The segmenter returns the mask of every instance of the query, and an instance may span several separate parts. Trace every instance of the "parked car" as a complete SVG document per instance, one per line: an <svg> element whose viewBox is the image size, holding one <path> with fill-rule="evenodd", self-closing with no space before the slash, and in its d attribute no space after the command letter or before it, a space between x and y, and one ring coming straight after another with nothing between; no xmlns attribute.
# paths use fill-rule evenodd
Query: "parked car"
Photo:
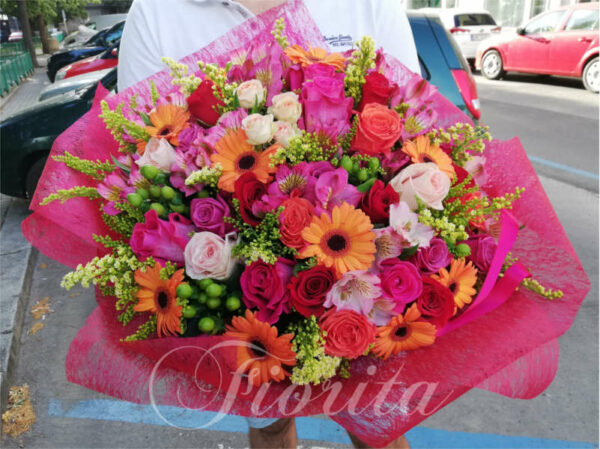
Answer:
<svg viewBox="0 0 600 449"><path fill-rule="evenodd" d="M453 8L448 9L432 8L425 8L418 11L424 11L437 14L445 28L452 34L460 48L463 55L470 64L474 64L477 48L480 42L490 37L498 34L502 31L502 27L498 26L490 13L485 10L472 10Z"/></svg>
<svg viewBox="0 0 600 449"><path fill-rule="evenodd" d="M111 68L107 69L99 70L68 78L48 85L41 92L38 101L43 101L56 96L64 94L68 92L93 85L97 85L99 81L113 69Z"/></svg>
<svg viewBox="0 0 600 449"><path fill-rule="evenodd" d="M499 79L508 71L576 77L581 78L586 89L598 93L600 85L598 56L599 52L599 3L581 3L575 5L563 7L543 13L535 17L524 26L517 29L514 34L484 42L478 50L476 66L487 79Z"/></svg>
<svg viewBox="0 0 600 449"><path fill-rule="evenodd" d="M417 11L408 11L408 16L415 41L421 66L422 76L438 88L441 94L474 119L478 120L481 114L479 101L475 83L469 65L453 37L444 27L438 15L431 11L415 10Z"/></svg>
<svg viewBox="0 0 600 449"><path fill-rule="evenodd" d="M102 53L70 64L58 70L55 77L55 82L91 72L116 67L118 63L118 51L120 40Z"/></svg>
<svg viewBox="0 0 600 449"><path fill-rule="evenodd" d="M55 139L60 134L90 109L96 89L96 84L92 84L85 87L48 99L5 119L0 125L0 192L7 195L25 198L31 198L43 169L50 150ZM115 67L100 80L103 86L110 90L116 88L117 76Z"/></svg>
<svg viewBox="0 0 600 449"><path fill-rule="evenodd" d="M57 71L61 68L67 65L77 61L103 52L120 39L122 34L125 22L118 23L113 26L104 34L99 37L95 36L90 39L90 43L79 46L75 46L55 53L49 58L47 68L47 75L51 82L54 82Z"/></svg>
<svg viewBox="0 0 600 449"><path fill-rule="evenodd" d="M84 25L79 25L77 30L68 34L61 43L61 48L67 48L72 47L78 45L86 44L96 35L102 32L107 32L109 28L104 29L99 31L88 27Z"/></svg>
<svg viewBox="0 0 600 449"><path fill-rule="evenodd" d="M30 198L35 189L54 139L90 108L96 87L95 83L63 95L58 95L0 123L1 151L0 175L1 181L0 191L7 195ZM452 37L443 27L438 17L421 12L409 12L409 19L415 40L423 77L438 88L441 94L448 98L451 102L475 119L479 119L480 113L476 89L469 67ZM117 69L113 68L101 80L102 84L110 90L115 86ZM67 79L60 82L71 81Z"/></svg>

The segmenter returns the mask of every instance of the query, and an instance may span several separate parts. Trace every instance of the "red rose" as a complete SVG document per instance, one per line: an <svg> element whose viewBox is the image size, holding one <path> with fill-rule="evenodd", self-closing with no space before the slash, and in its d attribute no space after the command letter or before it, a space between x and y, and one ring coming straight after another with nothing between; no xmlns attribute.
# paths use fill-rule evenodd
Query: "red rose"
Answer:
<svg viewBox="0 0 600 449"><path fill-rule="evenodd" d="M284 207L283 213L279 216L280 226L281 241L290 248L301 249L305 243L301 235L302 230L311 223L314 207L309 201L299 197L293 197L281 203Z"/></svg>
<svg viewBox="0 0 600 449"><path fill-rule="evenodd" d="M366 104L359 116L359 121L356 134L352 143L351 148L365 154L375 156L381 153L388 154L395 142L400 138L402 130L402 124L398 113L380 104L374 103Z"/></svg>
<svg viewBox="0 0 600 449"><path fill-rule="evenodd" d="M380 180L376 180L370 190L363 195L361 200L360 207L371 219L372 223L386 223L389 219L389 211L390 205L398 203L400 199L399 195L390 184L386 185Z"/></svg>
<svg viewBox="0 0 600 449"><path fill-rule="evenodd" d="M300 314L306 317L314 316L319 317L325 312L325 308L321 305L325 302L327 294L336 281L335 271L322 265L318 265L305 271L300 271L296 276L292 278L288 287L290 291L292 304Z"/></svg>
<svg viewBox="0 0 600 449"><path fill-rule="evenodd" d="M192 116L207 125L214 126L221 115L216 110L216 106L224 106L223 102L217 99L214 95L213 86L213 82L205 79L187 99L188 109Z"/></svg>
<svg viewBox="0 0 600 449"><path fill-rule="evenodd" d="M256 216L253 211L253 205L260 200L267 192L266 184L261 183L253 172L246 172L239 177L235 182L234 187L234 196L239 202L240 212L243 220L252 226L257 226L261 221L260 217Z"/></svg>
<svg viewBox="0 0 600 449"><path fill-rule="evenodd" d="M368 320L366 316L357 313L351 310L344 310L338 311L331 309L320 318L320 327L326 334L325 353L332 356L345 357L351 359L357 358L365 353L371 343L375 342L376 330L375 325Z"/></svg>
<svg viewBox="0 0 600 449"><path fill-rule="evenodd" d="M434 325L439 329L444 326L453 315L455 307L454 296L450 289L428 276L423 276L423 289L422 293L417 300L417 306L422 315L423 319Z"/></svg>
<svg viewBox="0 0 600 449"><path fill-rule="evenodd" d="M368 74L365 78L365 84L363 85L362 98L358 110L362 111L365 106L369 103L377 103L386 106L388 106L390 100L397 90L398 88L397 84L389 82L387 78L381 73L373 71Z"/></svg>

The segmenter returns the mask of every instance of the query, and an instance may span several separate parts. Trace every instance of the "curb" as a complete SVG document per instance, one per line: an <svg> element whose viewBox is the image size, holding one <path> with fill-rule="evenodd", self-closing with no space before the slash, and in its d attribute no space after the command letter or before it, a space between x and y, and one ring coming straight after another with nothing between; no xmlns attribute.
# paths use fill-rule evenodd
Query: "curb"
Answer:
<svg viewBox="0 0 600 449"><path fill-rule="evenodd" d="M37 259L37 250L33 249L21 232L21 222L29 213L26 201L9 198L2 196L2 202L7 202L4 220L0 229L0 370L0 410L5 410L7 405L8 393L17 366L25 312L30 289L34 266Z"/></svg>

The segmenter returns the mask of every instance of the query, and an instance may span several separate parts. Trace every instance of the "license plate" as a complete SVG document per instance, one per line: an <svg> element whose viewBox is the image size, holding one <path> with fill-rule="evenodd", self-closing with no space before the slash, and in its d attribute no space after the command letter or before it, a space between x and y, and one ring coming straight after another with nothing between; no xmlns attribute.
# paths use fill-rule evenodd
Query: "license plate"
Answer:
<svg viewBox="0 0 600 449"><path fill-rule="evenodd" d="M487 33L480 33L476 34L471 34L471 40L474 41L481 41L489 37L490 35Z"/></svg>

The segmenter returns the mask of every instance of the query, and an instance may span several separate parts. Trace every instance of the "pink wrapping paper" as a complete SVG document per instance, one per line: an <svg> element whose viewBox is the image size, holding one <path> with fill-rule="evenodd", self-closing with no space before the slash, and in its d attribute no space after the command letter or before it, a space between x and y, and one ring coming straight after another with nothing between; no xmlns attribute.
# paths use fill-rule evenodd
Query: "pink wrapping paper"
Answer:
<svg viewBox="0 0 600 449"><path fill-rule="evenodd" d="M518 186L527 188L521 199L515 203L513 213L523 228L512 251L546 287L563 289L565 297L551 302L527 291L518 291L496 309L476 320L439 338L433 346L399 355L386 361L364 357L352 363L350 380L335 379L315 387L294 387L288 382L271 384L259 402L256 388L248 388L245 380L229 395L227 390L236 385L231 373L233 355L230 347L213 352L214 359L205 358L199 371L196 365L203 353L200 348L209 349L225 340L221 337L165 338L133 343L121 343L119 339L131 333L136 323L125 329L116 321L112 298L98 298L99 306L88 319L70 346L66 364L67 377L70 381L127 401L186 407L244 415L277 416L326 414L370 445L385 445L470 389L478 387L516 398L531 398L542 392L554 378L558 361L557 338L569 328L589 288L589 282L519 141L515 139L508 141L492 141L486 149L488 179L483 189L491 195L500 195ZM23 231L27 238L46 255L72 267L87 261L103 250L92 241L92 234L109 234L100 217L97 203L81 199L45 207L38 206L41 199L59 188L90 184L87 178L49 159L32 203L33 214L23 223ZM191 68L197 60L224 63L235 48L246 48L262 33L268 33L274 20L283 15L288 25L287 32L290 42L323 46L321 35L300 1L294 1L243 24L204 49L183 59ZM84 158L106 160L117 153L117 145L98 117L100 107L96 106L57 139L52 150L53 155L67 151ZM439 94L434 98L439 127L470 119ZM135 92L148 97L147 83L140 83L106 100L112 108ZM388 75L400 83L414 76L397 61L391 61ZM172 89L167 70L152 77L161 93ZM394 381L387 392L379 382Z"/></svg>

